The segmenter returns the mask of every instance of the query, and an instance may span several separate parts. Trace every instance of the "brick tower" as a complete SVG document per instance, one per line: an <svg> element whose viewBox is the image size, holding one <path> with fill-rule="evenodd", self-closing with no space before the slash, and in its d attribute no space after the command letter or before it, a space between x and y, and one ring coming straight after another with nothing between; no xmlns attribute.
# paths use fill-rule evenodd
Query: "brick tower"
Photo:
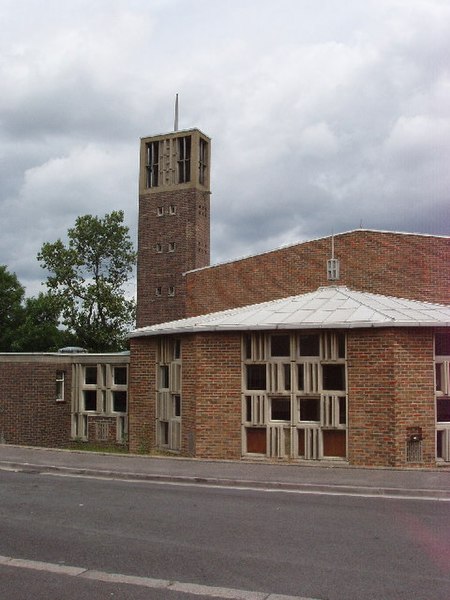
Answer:
<svg viewBox="0 0 450 600"><path fill-rule="evenodd" d="M137 328L181 318L186 314L185 303L186 293L183 272L209 265L210 257L210 139L197 129L191 129L141 139L140 154L138 241L137 290Z"/></svg>

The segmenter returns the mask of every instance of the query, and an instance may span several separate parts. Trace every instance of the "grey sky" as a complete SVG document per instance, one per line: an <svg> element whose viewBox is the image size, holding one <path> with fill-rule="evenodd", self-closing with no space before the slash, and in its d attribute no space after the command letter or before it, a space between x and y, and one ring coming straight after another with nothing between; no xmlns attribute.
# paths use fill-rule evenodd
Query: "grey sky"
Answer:
<svg viewBox="0 0 450 600"><path fill-rule="evenodd" d="M137 216L137 174L139 137L172 130L174 94L180 93L180 128L198 127L213 139L212 208L212 261L217 262L293 242L359 227L442 234L450 234L450 3L446 0L277 0L0 0L0 224L0 262L16 273L31 295L37 293L45 276L35 257L43 242L62 238L79 214L101 214L122 208L134 236Z"/></svg>

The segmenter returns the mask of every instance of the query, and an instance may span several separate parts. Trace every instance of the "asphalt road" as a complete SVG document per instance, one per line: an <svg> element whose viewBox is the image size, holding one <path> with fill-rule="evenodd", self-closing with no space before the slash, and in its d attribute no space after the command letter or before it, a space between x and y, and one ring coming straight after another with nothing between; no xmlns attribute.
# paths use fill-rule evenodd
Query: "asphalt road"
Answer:
<svg viewBox="0 0 450 600"><path fill-rule="evenodd" d="M327 496L316 496L288 491L249 490L125 481L31 473L0 472L0 600L24 599L139 598L178 600L219 597L277 600L279 594L323 600L413 599L442 600L450 597L450 502L422 500ZM114 581L109 574L121 574L139 579ZM167 585L150 589L157 580L163 580ZM80 576L64 573L77 566ZM22 564L13 559L31 561Z"/></svg>

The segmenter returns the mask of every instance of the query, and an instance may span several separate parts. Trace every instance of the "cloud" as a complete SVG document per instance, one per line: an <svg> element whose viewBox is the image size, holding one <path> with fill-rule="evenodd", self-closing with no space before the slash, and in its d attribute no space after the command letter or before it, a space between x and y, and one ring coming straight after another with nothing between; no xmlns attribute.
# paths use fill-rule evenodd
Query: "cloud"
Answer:
<svg viewBox="0 0 450 600"><path fill-rule="evenodd" d="M138 137L169 131L173 124L173 98L180 92L180 127L198 127L212 137L212 259L218 261L358 226L449 234L449 224L450 78L444 57L450 54L450 7L445 0L378 0L310 3L305 0L283 0L281 7L266 0L233 3L233 10L225 10L218 0L169 1L79 0L37 2L4 0L0 12L4 33L0 42L0 75L3 81L0 102L0 217L4 234L0 240L0 264L7 264L31 291L43 274L34 257L43 242L62 237L78 215L123 208L134 236L136 231Z"/></svg>

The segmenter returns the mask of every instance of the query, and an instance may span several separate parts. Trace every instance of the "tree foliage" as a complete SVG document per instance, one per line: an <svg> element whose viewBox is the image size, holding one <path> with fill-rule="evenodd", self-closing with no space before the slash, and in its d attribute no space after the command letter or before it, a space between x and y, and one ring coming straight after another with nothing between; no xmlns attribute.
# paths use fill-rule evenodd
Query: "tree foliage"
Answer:
<svg viewBox="0 0 450 600"><path fill-rule="evenodd" d="M26 298L21 321L15 332L11 345L11 350L15 352L54 352L63 346L72 345L72 335L67 331L59 328L60 321L61 307L58 299L48 294L41 293L36 297Z"/></svg>
<svg viewBox="0 0 450 600"><path fill-rule="evenodd" d="M46 281L50 295L60 303L63 322L69 332L74 334L77 344L92 351L117 351L125 348L125 335L134 322L135 308L134 300L128 299L124 289L134 265L136 256L129 234L129 230L123 223L124 215L122 211L114 211L102 218L90 215L81 216L76 219L75 226L68 230L66 245L59 238L56 242L44 244L38 256L41 266L51 272Z"/></svg>
<svg viewBox="0 0 450 600"><path fill-rule="evenodd" d="M11 345L14 339L15 332L23 317L23 311L22 302L24 295L24 289L18 280L16 275L8 271L6 266L0 264L0 352L7 352L11 350Z"/></svg>

